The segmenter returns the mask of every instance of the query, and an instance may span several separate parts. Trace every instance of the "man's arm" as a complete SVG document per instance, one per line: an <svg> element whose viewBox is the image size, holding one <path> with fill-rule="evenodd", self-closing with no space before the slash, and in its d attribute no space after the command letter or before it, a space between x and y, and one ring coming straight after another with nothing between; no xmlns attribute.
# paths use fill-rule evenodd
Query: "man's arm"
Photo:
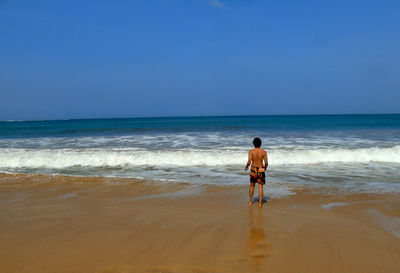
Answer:
<svg viewBox="0 0 400 273"><path fill-rule="evenodd" d="M265 153L263 160L264 158L265 170L266 170L268 166L268 158L266 150Z"/></svg>
<svg viewBox="0 0 400 273"><path fill-rule="evenodd" d="M250 164L251 164L252 160L252 154L250 150L248 156L248 161L246 165L244 170L247 171Z"/></svg>

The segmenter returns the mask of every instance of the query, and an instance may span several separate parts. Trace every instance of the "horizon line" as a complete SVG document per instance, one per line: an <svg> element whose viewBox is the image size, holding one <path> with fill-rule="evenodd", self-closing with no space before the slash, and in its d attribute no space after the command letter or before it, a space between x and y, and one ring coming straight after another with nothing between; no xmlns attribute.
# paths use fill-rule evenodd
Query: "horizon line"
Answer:
<svg viewBox="0 0 400 273"><path fill-rule="evenodd" d="M61 118L49 119L15 120L0 120L0 122L31 122L52 121L57 121L80 120L96 120L119 119L140 119L163 118L190 118L213 117L250 117L273 116L336 116L340 115L342 116L346 115L350 116L359 115L399 115L400 113L356 113L346 114L342 113L340 114L255 114L257 115L251 114L245 114L239 115L235 114L219 115L182 115L160 116L147 116L125 117L102 117L96 118L92 117L86 118Z"/></svg>

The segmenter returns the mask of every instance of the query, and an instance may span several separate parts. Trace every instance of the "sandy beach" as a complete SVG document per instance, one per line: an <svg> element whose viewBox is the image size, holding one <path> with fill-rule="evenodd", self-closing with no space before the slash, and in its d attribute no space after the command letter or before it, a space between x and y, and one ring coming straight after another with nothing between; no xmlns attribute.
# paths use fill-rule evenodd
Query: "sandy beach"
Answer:
<svg viewBox="0 0 400 273"><path fill-rule="evenodd" d="M247 205L247 185L223 187L213 186L200 186L194 187L189 184L165 183L143 180L35 175L21 175L1 174L0 179L0 272L58 273L89 272L273 272L400 272L400 200L398 194L334 194L318 190L298 188L295 195L282 198L270 198L261 209L254 205Z"/></svg>

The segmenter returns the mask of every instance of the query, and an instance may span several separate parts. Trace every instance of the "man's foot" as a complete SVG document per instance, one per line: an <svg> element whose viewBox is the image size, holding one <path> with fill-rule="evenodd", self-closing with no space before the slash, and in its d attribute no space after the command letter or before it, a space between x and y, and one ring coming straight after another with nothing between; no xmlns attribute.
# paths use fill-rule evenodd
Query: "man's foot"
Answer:
<svg viewBox="0 0 400 273"><path fill-rule="evenodd" d="M262 203L259 203L258 207L259 205L260 209L262 207Z"/></svg>
<svg viewBox="0 0 400 273"><path fill-rule="evenodd" d="M248 204L251 205L254 203L251 201L249 201Z"/></svg>

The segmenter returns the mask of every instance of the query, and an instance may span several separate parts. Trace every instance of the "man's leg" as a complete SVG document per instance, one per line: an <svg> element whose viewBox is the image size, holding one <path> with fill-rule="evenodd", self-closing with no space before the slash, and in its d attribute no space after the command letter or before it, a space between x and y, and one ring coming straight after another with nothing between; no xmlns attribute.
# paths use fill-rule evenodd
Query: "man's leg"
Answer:
<svg viewBox="0 0 400 273"><path fill-rule="evenodd" d="M258 182L259 197L259 207L262 207L263 195L263 184L259 183Z"/></svg>
<svg viewBox="0 0 400 273"><path fill-rule="evenodd" d="M255 183L253 182L250 183L249 196L249 200L248 204L250 204L250 206L253 202L253 197L255 185Z"/></svg>

